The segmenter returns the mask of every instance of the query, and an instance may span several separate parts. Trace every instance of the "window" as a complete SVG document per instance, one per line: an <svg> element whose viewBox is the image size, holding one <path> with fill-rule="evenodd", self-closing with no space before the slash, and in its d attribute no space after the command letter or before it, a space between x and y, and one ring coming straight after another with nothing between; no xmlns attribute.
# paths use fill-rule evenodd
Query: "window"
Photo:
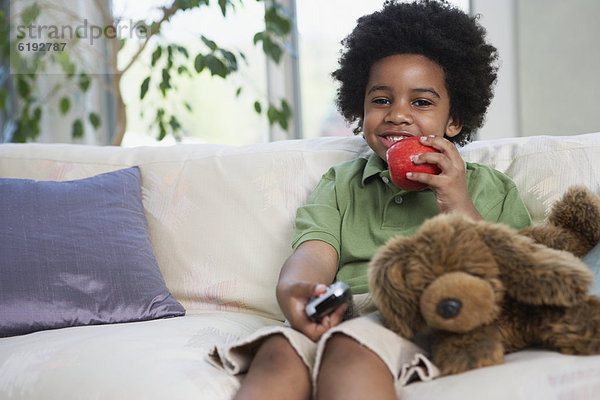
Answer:
<svg viewBox="0 0 600 400"><path fill-rule="evenodd" d="M178 111L185 141L196 141L239 145L267 140L268 124L265 117L254 112L253 102L258 99L264 106L266 97L266 73L265 58L260 48L252 43L253 34L263 29L264 2L247 1L237 5L234 12L228 11L227 18L223 17L219 8L213 5L175 14L169 23L163 27L162 36L157 41L169 39L184 45L190 52L192 61L202 45L201 34L216 42L219 46L243 52L248 60L247 64L239 59L240 68L238 72L224 80L218 77L211 77L207 70L190 78L183 76L173 76L172 83L178 87L178 98L164 98L157 92L149 92L143 103L139 102L140 86L143 79L148 75L151 52L146 52L143 59L128 71L122 80L122 91L127 108L127 130L123 145L150 144L155 143L156 131L152 136L147 133L154 117L152 112L143 113L146 102L153 104L162 104ZM138 2L123 0L114 0L116 14L124 18L138 18L166 1ZM130 49L123 49L122 59L126 59L129 52L135 51L136 42ZM192 111L188 113L183 104L184 100L191 105ZM174 141L171 137L163 141L168 145ZM243 85L241 93L236 97L236 90Z"/></svg>
<svg viewBox="0 0 600 400"><path fill-rule="evenodd" d="M155 144L158 130L151 131L158 106L175 112L182 127L184 140L239 145L282 138L352 135L352 127L347 126L335 108L335 83L330 75L337 66L341 40L353 29L357 18L380 8L384 0L349 1L345 0L276 0L296 13L297 30L291 44L297 47L293 53L293 66L269 66L262 50L253 44L253 35L263 29L265 1L244 0L234 3L237 9L228 11L227 18L223 17L217 2L188 11L176 13L163 28L159 37L154 37L141 58L122 76L120 89L127 107L127 131L123 141L124 145ZM193 69L193 59L203 46L201 34L223 47L242 52L249 61L239 60L239 71L225 80L210 76L208 70L191 78L181 75L172 76L171 84L179 89L166 98L152 89L140 103L140 84L150 74L160 74L160 69L151 70L152 48L163 41L177 42L185 46L190 54L189 69ZM92 110L102 116L101 134L97 132L86 139L86 143L109 141L116 118L111 112L116 109L99 85L94 91L93 101L74 101L71 111L79 110L84 115ZM274 135L265 116L255 113L253 103L259 99L264 111L267 107L268 96L274 92L275 98L269 99L278 105L280 92L295 108L295 122L292 133ZM102 4L112 4L114 14L126 25L146 15L149 22L158 7L171 5L174 0L149 0L142 2L130 0L97 0ZM40 137L45 141L72 141L68 122L58 111L58 106L54 105L55 110L44 117L43 131ZM119 63L122 68L140 44L140 40L129 40L119 54ZM67 23L75 27L91 17L92 11L80 7L75 10L77 21ZM60 5L63 9L72 5L62 0L46 0L48 4ZM462 8L468 8L468 0L455 0ZM192 111L186 111L185 102L190 104ZM2 115L0 121L4 125L7 115ZM64 132L64 137L57 137L55 132ZM173 137L161 143L173 143Z"/></svg>
<svg viewBox="0 0 600 400"><path fill-rule="evenodd" d="M296 13L297 23L298 61L299 71L286 71L280 74L267 67L264 54L251 40L254 33L262 29L264 8L264 2L246 1L224 19L217 7L206 7L174 16L164 33L165 37L178 39L191 50L201 45L200 33L218 42L222 46L240 50L249 58L249 65L242 65L238 74L225 80L211 78L206 72L190 80L176 82L181 88L179 93L191 103L194 109L193 113L183 113L182 124L188 137L208 142L240 145L286 137L282 135L269 135L269 127L265 117L257 115L253 110L252 103L259 98L264 106L268 95L268 86L286 86L277 92L285 92L292 104L295 97L300 96L302 105L294 110L301 120L293 129L301 131L288 134L286 138L352 135L352 130L338 113L334 102L336 86L330 74L336 68L340 49L340 42L353 28L359 16L381 9L384 0L364 0L358 1L336 0L278 0ZM148 115L140 116L141 106L138 100L139 84L146 71L149 59L133 68L124 79L123 91L128 109L128 131L124 143L149 140L145 132L152 116ZM126 16L128 11L138 15L151 7L160 4L160 0L139 4L134 7L131 1L115 0L115 5L127 3L127 7L115 7L116 11ZM454 0L455 4L468 11L469 0ZM242 93L237 99L234 94L238 87L244 85ZM158 102L165 101L156 94L152 101ZM300 93L290 93L297 89Z"/></svg>

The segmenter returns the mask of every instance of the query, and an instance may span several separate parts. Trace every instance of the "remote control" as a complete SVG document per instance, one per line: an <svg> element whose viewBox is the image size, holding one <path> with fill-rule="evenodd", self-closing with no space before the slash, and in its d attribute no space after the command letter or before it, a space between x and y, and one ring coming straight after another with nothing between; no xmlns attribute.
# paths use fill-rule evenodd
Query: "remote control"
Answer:
<svg viewBox="0 0 600 400"><path fill-rule="evenodd" d="M330 285L324 293L310 300L307 304L305 308L308 317L312 320L318 322L320 319L334 311L337 307L350 300L351 296L349 286L343 282L338 281Z"/></svg>

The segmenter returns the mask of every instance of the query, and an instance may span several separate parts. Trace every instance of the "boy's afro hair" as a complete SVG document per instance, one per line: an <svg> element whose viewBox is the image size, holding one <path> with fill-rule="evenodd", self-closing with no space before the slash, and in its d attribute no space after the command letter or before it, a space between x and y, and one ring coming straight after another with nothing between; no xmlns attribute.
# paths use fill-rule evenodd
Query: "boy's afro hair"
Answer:
<svg viewBox="0 0 600 400"><path fill-rule="evenodd" d="M450 96L450 114L460 120L463 125L460 134L448 139L461 146L472 140L472 135L483 124L485 113L493 96L493 85L496 79L496 68L497 53L495 47L485 42L485 29L478 24L476 19L444 2L433 0L424 0L411 3L398 3L394 0L386 0L382 10L359 18L355 29L342 42L343 48L339 61L339 68L331 74L340 84L337 94L337 107L349 123L359 120L359 125L355 130L356 134L361 130L365 91L371 66L377 61L385 57L397 54L417 54L425 56L440 65L445 72L447 88Z"/></svg>

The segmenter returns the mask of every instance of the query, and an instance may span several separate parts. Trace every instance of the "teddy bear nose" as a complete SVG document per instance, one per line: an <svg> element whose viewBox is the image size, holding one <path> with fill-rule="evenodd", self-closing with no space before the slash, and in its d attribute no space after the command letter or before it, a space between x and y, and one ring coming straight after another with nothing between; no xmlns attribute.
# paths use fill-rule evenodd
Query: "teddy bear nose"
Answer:
<svg viewBox="0 0 600 400"><path fill-rule="evenodd" d="M459 313L461 309L462 305L461 301L456 299L445 299L438 303L436 310L438 314L442 317L447 319L456 317Z"/></svg>

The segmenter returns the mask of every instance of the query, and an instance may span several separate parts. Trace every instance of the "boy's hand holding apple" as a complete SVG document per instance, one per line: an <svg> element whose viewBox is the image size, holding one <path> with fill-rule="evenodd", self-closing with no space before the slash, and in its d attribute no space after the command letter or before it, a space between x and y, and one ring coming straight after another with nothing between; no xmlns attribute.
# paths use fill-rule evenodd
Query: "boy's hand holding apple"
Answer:
<svg viewBox="0 0 600 400"><path fill-rule="evenodd" d="M427 185L423 183L407 179L405 174L414 172L421 173L427 173L436 175L441 172L440 168L434 164L416 164L413 162L414 158L424 153L431 152L440 153L435 148L422 144L419 137L407 137L400 140L389 148L386 155L392 182L399 188L405 190L414 191L426 189Z"/></svg>

